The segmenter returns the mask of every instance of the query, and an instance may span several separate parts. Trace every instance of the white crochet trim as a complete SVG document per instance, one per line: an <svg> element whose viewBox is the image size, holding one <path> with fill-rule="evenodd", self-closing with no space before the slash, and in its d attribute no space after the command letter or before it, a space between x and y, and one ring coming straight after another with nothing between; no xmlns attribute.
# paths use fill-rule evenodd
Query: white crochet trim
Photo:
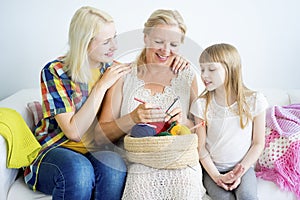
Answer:
<svg viewBox="0 0 300 200"><path fill-rule="evenodd" d="M200 165L201 164L183 169L177 170L161 170L152 168L139 164L133 164L129 166L128 171L126 183L123 195L122 200L141 200L145 199L158 200L198 200L202 198L207 199L207 196L205 196L205 190L202 184L202 171Z"/></svg>

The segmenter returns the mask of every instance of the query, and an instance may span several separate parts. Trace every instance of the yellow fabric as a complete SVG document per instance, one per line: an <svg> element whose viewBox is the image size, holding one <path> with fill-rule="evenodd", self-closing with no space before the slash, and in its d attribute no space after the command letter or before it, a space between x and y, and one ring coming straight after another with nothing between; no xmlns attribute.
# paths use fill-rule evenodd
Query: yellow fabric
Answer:
<svg viewBox="0 0 300 200"><path fill-rule="evenodd" d="M99 68L95 68L91 69L92 76L91 79L88 84L89 86L89 92L90 92L97 80L100 78L101 74Z"/></svg>
<svg viewBox="0 0 300 200"><path fill-rule="evenodd" d="M7 168L19 168L30 165L32 161L36 158L41 148L41 146L34 136L33 134L20 114L16 111L12 109L8 108L0 108L0 134L6 139L7 145Z"/></svg>
<svg viewBox="0 0 300 200"><path fill-rule="evenodd" d="M87 153L88 151L86 147L86 142L84 142L80 141L80 142L69 141L62 145L62 146L73 150L79 152L83 154ZM101 74L99 69L97 68L93 68L92 70L91 68L92 77L88 84L89 86L89 92L90 92L97 80L100 78Z"/></svg>
<svg viewBox="0 0 300 200"><path fill-rule="evenodd" d="M73 150L79 152L83 154L87 153L88 151L84 145L83 142L79 142L69 141L64 144L62 146Z"/></svg>

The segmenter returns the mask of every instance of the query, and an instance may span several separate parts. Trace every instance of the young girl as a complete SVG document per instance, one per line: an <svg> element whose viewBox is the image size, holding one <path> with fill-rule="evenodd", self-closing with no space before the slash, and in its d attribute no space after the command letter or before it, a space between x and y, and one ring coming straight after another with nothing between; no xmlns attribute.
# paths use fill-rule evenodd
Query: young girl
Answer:
<svg viewBox="0 0 300 200"><path fill-rule="evenodd" d="M257 199L256 178L253 165L257 160L261 153L264 147L265 125L265 110L267 106L266 100L261 93L249 90L243 83L242 78L241 61L240 56L236 48L229 44L215 44L205 49L200 57L201 78L206 88L199 97L193 103L191 107L191 112L195 117L196 123L203 125L196 130L199 138L199 153L200 161L204 168L203 177L204 181L204 185L212 199Z"/></svg>

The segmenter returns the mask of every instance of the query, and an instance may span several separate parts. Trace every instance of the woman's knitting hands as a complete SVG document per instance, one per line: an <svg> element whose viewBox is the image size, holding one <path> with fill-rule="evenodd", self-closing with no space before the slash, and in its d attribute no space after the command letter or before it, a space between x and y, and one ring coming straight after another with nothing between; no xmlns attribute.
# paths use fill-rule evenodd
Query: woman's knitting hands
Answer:
<svg viewBox="0 0 300 200"><path fill-rule="evenodd" d="M131 117L136 124L138 123L142 123L159 122L164 121L165 114L163 110L159 108L159 106L154 105L150 103L145 103L139 104L130 114Z"/></svg>

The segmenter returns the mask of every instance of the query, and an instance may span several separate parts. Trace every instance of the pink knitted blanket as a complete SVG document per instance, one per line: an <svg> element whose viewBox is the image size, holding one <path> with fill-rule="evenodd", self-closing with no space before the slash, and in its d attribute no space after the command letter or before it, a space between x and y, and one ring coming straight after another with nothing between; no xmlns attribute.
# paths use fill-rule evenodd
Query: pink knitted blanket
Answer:
<svg viewBox="0 0 300 200"><path fill-rule="evenodd" d="M274 106L269 108L266 113L266 126L272 129L277 131L280 135L287 136L289 136L300 132L300 104L290 104L292 105L284 106Z"/></svg>
<svg viewBox="0 0 300 200"><path fill-rule="evenodd" d="M282 107L278 106L274 106L267 111L266 122L267 130L264 150L257 163L257 169L256 176L271 181L278 185L283 190L294 192L299 200L300 198L300 104L291 105Z"/></svg>

